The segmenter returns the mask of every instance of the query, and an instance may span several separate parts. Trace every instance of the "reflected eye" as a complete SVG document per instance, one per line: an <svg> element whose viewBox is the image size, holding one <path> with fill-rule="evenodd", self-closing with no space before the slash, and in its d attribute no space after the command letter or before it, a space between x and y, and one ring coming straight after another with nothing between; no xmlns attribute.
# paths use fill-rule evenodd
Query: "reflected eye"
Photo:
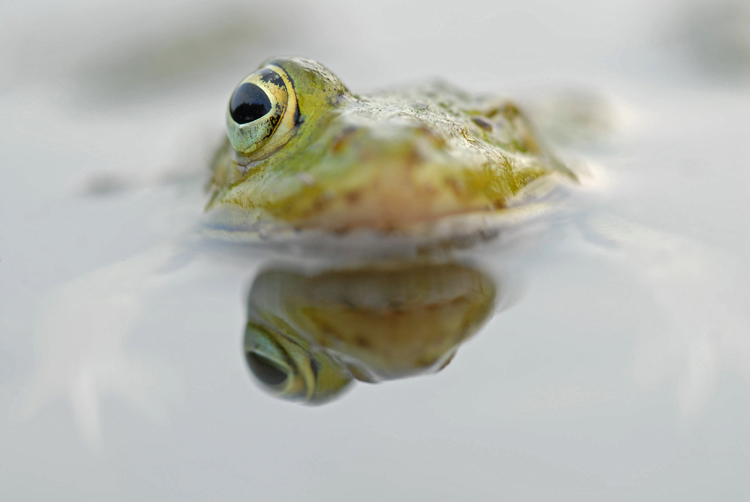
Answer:
<svg viewBox="0 0 750 502"><path fill-rule="evenodd" d="M264 91L256 85L251 83L242 83L235 92L230 103L230 109L231 117L239 124L245 124L254 121L268 113L272 107L270 100Z"/></svg>
<svg viewBox="0 0 750 502"><path fill-rule="evenodd" d="M297 102L292 83L283 69L274 65L268 65L245 78L235 90L230 100L227 112L227 124L229 140L235 151L239 154L237 162L243 165L267 156L284 144L292 137L296 129L297 115Z"/></svg>
<svg viewBox="0 0 750 502"><path fill-rule="evenodd" d="M322 403L339 394L353 378L342 367L325 354L312 352L301 339L293 340L274 331L266 329L248 322L245 334L244 344L244 353L249 368L254 376L270 393L285 399L310 403Z"/></svg>
<svg viewBox="0 0 750 502"><path fill-rule="evenodd" d="M288 376L286 371L280 368L273 361L254 351L247 353L247 359L248 365L255 376L262 382L270 386L277 386L285 382Z"/></svg>

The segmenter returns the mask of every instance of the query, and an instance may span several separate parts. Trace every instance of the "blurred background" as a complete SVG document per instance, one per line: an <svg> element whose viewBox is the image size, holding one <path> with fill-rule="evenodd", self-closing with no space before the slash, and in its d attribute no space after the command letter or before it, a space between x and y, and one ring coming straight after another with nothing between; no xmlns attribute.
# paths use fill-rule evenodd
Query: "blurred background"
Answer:
<svg viewBox="0 0 750 502"><path fill-rule="evenodd" d="M525 500L747 500L750 495L750 320L750 168L750 3L742 0L480 1L445 2L153 1L0 2L0 409L0 492L6 500ZM324 63L357 93L439 77L471 92L504 94L525 103L571 165L586 173L584 187L572 194L580 210L545 243L509 257L485 252L479 259L499 277L518 276L524 293L511 309L499 313L439 375L357 387L330 406L311 408L273 400L250 381L241 350L245 298L262 256L206 255L164 279L164 265L186 245L178 238L201 217L206 166L222 136L226 103L236 83L273 55L301 55ZM553 119L559 102L576 110L574 95L594 111L590 134L569 138Z"/></svg>

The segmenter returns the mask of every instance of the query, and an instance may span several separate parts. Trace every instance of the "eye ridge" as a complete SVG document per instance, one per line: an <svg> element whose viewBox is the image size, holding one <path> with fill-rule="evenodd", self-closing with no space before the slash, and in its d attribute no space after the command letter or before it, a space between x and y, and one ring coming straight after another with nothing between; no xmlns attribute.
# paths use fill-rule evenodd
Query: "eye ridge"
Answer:
<svg viewBox="0 0 750 502"><path fill-rule="evenodd" d="M272 108L272 104L265 91L255 84L247 82L240 85L235 92L230 103L230 113L234 121L239 124L244 124L255 121L270 112Z"/></svg>

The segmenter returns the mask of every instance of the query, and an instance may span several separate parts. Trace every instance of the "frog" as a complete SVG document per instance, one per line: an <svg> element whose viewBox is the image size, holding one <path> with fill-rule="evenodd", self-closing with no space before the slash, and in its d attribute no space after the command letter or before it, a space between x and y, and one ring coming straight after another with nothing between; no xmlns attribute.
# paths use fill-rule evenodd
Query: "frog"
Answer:
<svg viewBox="0 0 750 502"><path fill-rule="evenodd" d="M267 264L255 277L247 298L247 322L244 335L243 349L248 368L262 388L278 398L309 405L325 404L341 396L355 381L376 383L440 372L452 361L460 346L478 332L492 316L507 294L493 275L476 264L452 260L436 261L422 259L371 262L341 267L316 269L293 263Z"/></svg>
<svg viewBox="0 0 750 502"><path fill-rule="evenodd" d="M441 81L366 94L354 94L329 69L315 61L298 57L277 57L263 62L259 69L242 79L232 93L226 111L227 137L214 156L208 185L207 226L215 235L262 237L305 234L344 235L361 232L385 236L444 240L488 231L493 225L539 198L562 181L575 183L578 176L550 151L520 107L510 100L490 95L475 95Z"/></svg>

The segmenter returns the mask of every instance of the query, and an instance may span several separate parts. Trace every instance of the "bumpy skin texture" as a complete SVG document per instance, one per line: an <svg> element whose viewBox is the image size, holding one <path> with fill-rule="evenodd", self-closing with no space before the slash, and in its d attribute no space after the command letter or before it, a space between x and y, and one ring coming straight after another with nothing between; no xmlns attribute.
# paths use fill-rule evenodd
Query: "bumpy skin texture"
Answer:
<svg viewBox="0 0 750 502"><path fill-rule="evenodd" d="M353 95L328 69L313 61L297 58L280 58L265 63L282 69L290 79L298 106L295 126L287 142L264 152L264 147L249 157L237 153L227 141L215 156L208 209L220 213L226 228L251 228L265 225L336 232L364 229L408 234L411 226L435 223L446 217L468 214L501 212L515 195L535 180L556 173L573 178L572 174L539 143L529 122L512 103L492 97L475 97L442 83L366 96Z"/></svg>

